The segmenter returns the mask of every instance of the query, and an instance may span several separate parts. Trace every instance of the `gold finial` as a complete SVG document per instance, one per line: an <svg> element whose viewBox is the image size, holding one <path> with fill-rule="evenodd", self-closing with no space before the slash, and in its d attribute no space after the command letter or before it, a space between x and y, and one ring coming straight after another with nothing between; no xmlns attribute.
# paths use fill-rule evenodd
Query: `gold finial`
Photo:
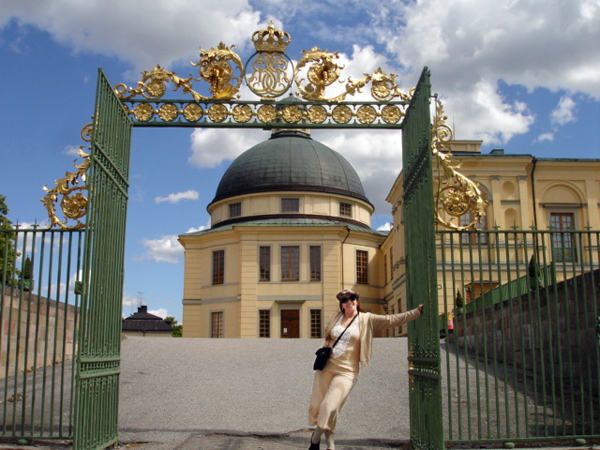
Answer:
<svg viewBox="0 0 600 450"><path fill-rule="evenodd" d="M289 33L279 30L275 30L274 22L270 21L267 30L260 30L255 32L252 37L252 41L254 44L256 51L261 52L284 52L291 41Z"/></svg>

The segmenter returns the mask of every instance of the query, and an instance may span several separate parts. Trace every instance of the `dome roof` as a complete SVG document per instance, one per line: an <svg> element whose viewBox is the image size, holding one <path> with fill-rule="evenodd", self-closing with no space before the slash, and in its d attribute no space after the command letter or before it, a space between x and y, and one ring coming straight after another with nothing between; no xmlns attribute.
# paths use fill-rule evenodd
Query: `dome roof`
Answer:
<svg viewBox="0 0 600 450"><path fill-rule="evenodd" d="M254 146L235 159L222 177L215 196L212 203L236 196L253 193L279 191L315 191L343 195L362 200L370 204L364 193L362 184L355 170L343 156L330 148L314 140L306 133L296 130L280 130L273 134L270 139Z"/></svg>

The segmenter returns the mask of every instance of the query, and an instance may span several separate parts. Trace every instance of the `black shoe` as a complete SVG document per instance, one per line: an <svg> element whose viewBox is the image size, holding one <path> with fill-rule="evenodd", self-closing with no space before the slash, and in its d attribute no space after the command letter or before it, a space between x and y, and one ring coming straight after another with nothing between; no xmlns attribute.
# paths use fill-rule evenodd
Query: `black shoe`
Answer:
<svg viewBox="0 0 600 450"><path fill-rule="evenodd" d="M311 435L310 444L309 450L320 450L320 441L317 443L316 444L312 442L312 437L315 434Z"/></svg>

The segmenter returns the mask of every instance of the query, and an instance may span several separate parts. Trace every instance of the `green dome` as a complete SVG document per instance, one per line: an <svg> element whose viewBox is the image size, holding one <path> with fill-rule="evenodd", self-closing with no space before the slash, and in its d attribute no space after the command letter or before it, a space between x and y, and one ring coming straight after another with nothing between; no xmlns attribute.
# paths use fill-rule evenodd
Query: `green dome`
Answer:
<svg viewBox="0 0 600 450"><path fill-rule="evenodd" d="M314 140L306 133L296 130L282 130L273 134L270 139L254 146L235 159L222 177L215 196L212 203L236 196L254 193L286 191L310 191L342 195L362 200L370 204L364 193L362 184L355 170L343 156L326 146Z"/></svg>

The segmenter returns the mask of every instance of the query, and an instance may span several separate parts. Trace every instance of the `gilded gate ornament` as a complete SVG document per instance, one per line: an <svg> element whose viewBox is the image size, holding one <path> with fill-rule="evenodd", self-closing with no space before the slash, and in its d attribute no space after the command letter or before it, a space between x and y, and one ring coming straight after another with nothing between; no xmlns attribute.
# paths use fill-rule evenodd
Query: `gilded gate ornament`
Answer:
<svg viewBox="0 0 600 450"><path fill-rule="evenodd" d="M210 84L209 88L213 96L210 100L229 100L235 98L239 98L239 91L244 73L243 63L237 54L232 50L235 46L228 47L221 42L216 49L212 48L209 52L200 48L200 59L198 63L190 63L195 67L200 67L200 77L194 79L197 81L203 80ZM238 76L235 78L236 68ZM205 96L202 100L209 100Z"/></svg>
<svg viewBox="0 0 600 450"><path fill-rule="evenodd" d="M85 146L81 146L77 154L85 160L80 164L73 163L77 170L74 172L67 172L64 178L55 180L56 186L52 189L48 189L46 185L42 188L48 193L40 200L46 207L51 222L48 228L58 226L63 229L80 229L86 225L79 220L86 215L88 199L84 196L84 192L89 189L85 186L77 186L79 177L83 182L90 165L90 154L87 154L83 151ZM93 127L93 123L89 123L84 126L81 133L82 137L85 141L90 142ZM60 195L62 197L60 205L66 220L62 221L57 217L55 205ZM77 220L76 224L72 226L67 225L67 220Z"/></svg>
<svg viewBox="0 0 600 450"><path fill-rule="evenodd" d="M117 84L114 90L115 94L122 100L130 99L136 96L140 95L147 99L159 99L163 97L166 92L166 83L172 81L175 85L174 92L181 87L184 93L191 93L194 99L198 101L206 98L194 91L191 84L192 76L185 79L179 77L173 72L165 70L158 64L151 72L145 71L142 74L142 80L137 82L137 87L133 88L129 88L123 83Z"/></svg>
<svg viewBox="0 0 600 450"><path fill-rule="evenodd" d="M476 183L456 170L461 167L451 162L450 142L453 137L453 131L445 122L447 118L444 114L442 102L436 98L436 114L432 128L431 142L433 155L438 159L438 189L435 196L436 221L447 228L453 229L458 231L475 230L484 215L488 202ZM460 225L460 219L455 225L451 220L446 220L442 214L442 210L452 218L459 218L471 211L470 222L465 225ZM444 179L439 172L440 166L444 173Z"/></svg>
<svg viewBox="0 0 600 450"><path fill-rule="evenodd" d="M246 82L249 89L257 95L264 99L272 99L282 95L290 89L293 78L293 71L291 59L284 53L291 40L289 33L280 30L276 30L272 21L270 21L267 30L260 30L255 32L251 38L257 52L250 57L246 64ZM252 73L248 77L248 66L252 67Z"/></svg>

